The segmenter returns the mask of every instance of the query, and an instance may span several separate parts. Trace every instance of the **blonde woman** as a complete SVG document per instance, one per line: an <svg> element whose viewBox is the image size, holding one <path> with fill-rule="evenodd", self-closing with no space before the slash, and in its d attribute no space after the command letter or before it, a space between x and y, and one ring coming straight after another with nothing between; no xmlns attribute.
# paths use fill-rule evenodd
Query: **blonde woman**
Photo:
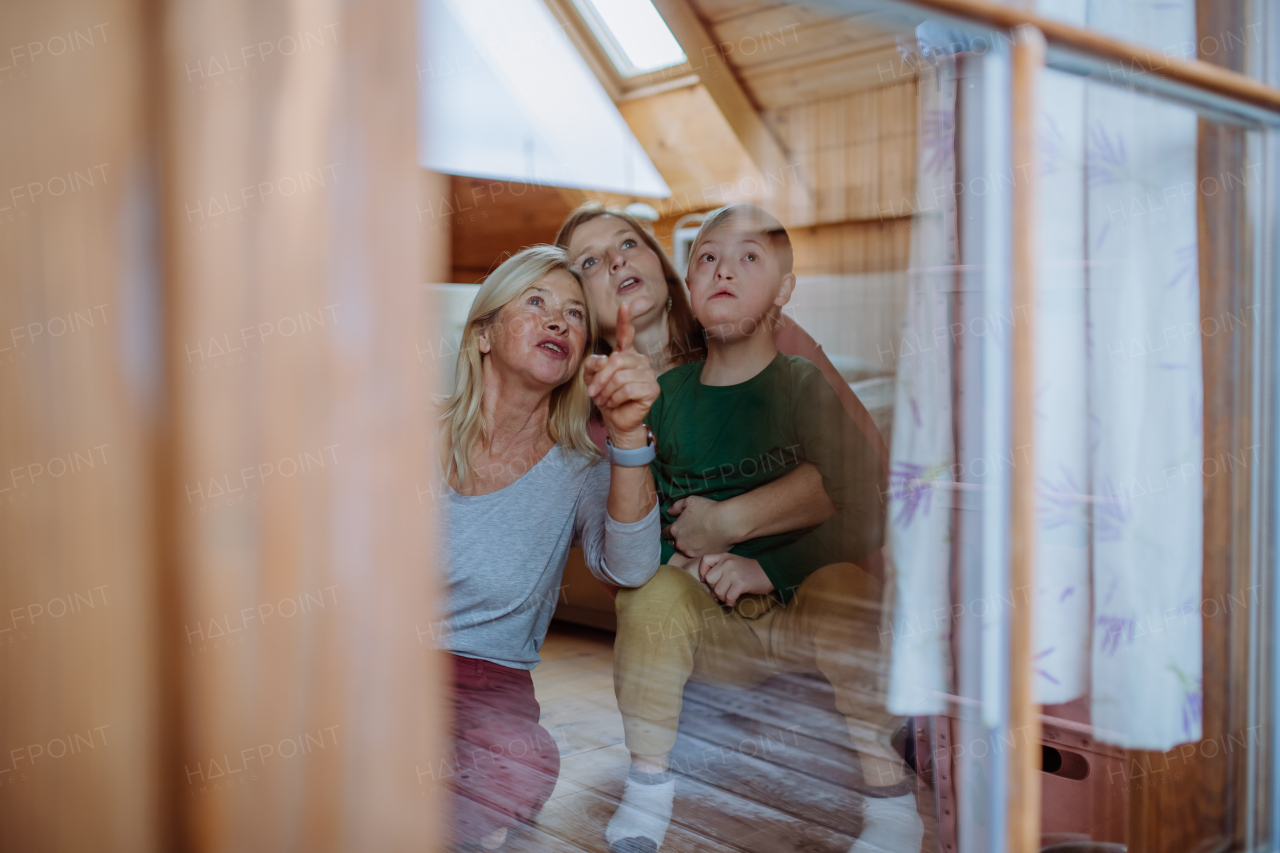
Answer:
<svg viewBox="0 0 1280 853"><path fill-rule="evenodd" d="M531 676L554 609L568 550L580 542L591 570L602 581L630 588L647 582L660 565L659 522L649 462L654 453L644 420L659 390L650 362L634 350L628 312L619 315L617 346L609 356L588 356L595 344L595 323L580 284L561 248L535 245L512 256L484 281L469 314L459 350L456 385L442 412L439 496L445 537L446 618L432 632L437 646L451 653L455 713L454 820L455 842L496 850L517 821L532 819L550 795L558 775L559 757L554 739L541 727ZM586 432L591 400L601 411L607 433L607 465Z"/></svg>

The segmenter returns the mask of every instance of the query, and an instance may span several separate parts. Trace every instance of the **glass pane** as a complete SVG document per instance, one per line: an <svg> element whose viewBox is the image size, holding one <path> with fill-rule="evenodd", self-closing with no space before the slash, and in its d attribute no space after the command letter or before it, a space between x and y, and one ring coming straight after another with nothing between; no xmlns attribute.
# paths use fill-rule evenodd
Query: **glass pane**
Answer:
<svg viewBox="0 0 1280 853"><path fill-rule="evenodd" d="M1035 610L1033 698L1043 706L1041 750L1041 844L1123 843L1133 849L1210 849L1267 839L1272 818L1256 804L1269 800L1273 723L1267 696L1273 683L1269 507L1272 482L1267 466L1272 398L1270 287L1275 267L1256 247L1269 243L1263 213L1275 200L1263 133L1212 121L1187 108L1098 82L1049 71L1042 80L1037 176L1039 259L1034 400L1036 428L1037 538L1035 587L1010 596ZM952 584L946 603L959 615L951 646L957 669L931 675L955 695L945 715L962 735L951 744L960 847L977 850L993 840L984 830L992 765L971 749L987 750L970 672L979 656L965 591L978 573L964 550L965 515L954 516L948 572L933 568L934 584ZM984 37L942 20L918 25L922 146L947 137L946 113L933 129L927 123L928 80L954 63L960 82L955 115L955 209L963 270L984 262L963 236L993 182L965 143L991 146L996 138L965 131L974 122L999 131L966 95L975 59L992 53ZM1079 5L1080 23L1142 32L1145 39L1197 38L1193 4L1164 3L1147 10L1144 4ZM950 233L929 233L928 216L947 218L950 195L922 161L917 173L921 210L932 196L942 199L936 213L913 212L913 267L917 266L916 240L940 245ZM958 339L952 349L957 448L963 447L965 390L972 386ZM893 665L918 651L895 637ZM894 430L893 463L903 460L902 431ZM894 547L898 577L913 572ZM1029 164L1014 164L1013 181L1028 177ZM951 299L951 319L969 297ZM1016 305L1015 323L1033 307ZM912 603L900 597L894 619Z"/></svg>
<svg viewBox="0 0 1280 853"><path fill-rule="evenodd" d="M1246 0L1214 0L1200 3L1110 2L1095 0L1036 0L1034 7L1039 15L1154 49L1157 64L1168 58L1183 60L1200 60L1252 76L1263 76L1258 61L1274 41L1274 24L1266 4L1251 3Z"/></svg>
<svg viewBox="0 0 1280 853"><path fill-rule="evenodd" d="M530 822L511 827L516 846L597 851L628 837L675 850L1000 851L1005 843L1010 757L1030 749L1040 769L1040 846L1061 852L1188 849L1251 844L1269 834L1272 666L1271 596L1272 264L1261 230L1274 203L1275 174L1262 133L1204 119L1188 108L1056 71L1043 75L1037 164L1011 161L1009 38L881 2L836 12L830 3L737 4L692 0L714 52L684 49L701 82L624 101L618 108L671 193L656 197L435 175L472 208L448 219L456 316L449 358L463 348L475 284L521 246L561 238L610 351L618 344L618 304L628 304L663 391L652 411L665 569L634 588L605 587L589 549L570 551L557 598L514 583L501 594L546 611L530 678L560 769ZM1039 290L1035 304L1014 304L1010 282L1012 192L1033 179L1038 190ZM1029 608L1034 615L1034 696L1042 711L1040 737L1009 728L1009 623ZM1009 584L1010 477L1031 464L1037 485L1036 584ZM776 259L771 273L728 273L768 296L756 317L700 294L700 271L724 256ZM729 552L768 586L726 606L727 590L680 574L681 564ZM790 366L717 378L761 327ZM1031 399L1012 396L1011 339L1034 323L1037 379ZM1012 410L1031 405L1037 418L1034 450L1010 442ZM1148 5L1153 16L1197 26L1190 1ZM589 200L610 211L560 232L576 205ZM1080 5L1080 25L1114 26L1119 12ZM754 203L782 226L758 214L710 218L723 204ZM726 234L753 241L751 252L720 252Z"/></svg>
<svg viewBox="0 0 1280 853"><path fill-rule="evenodd" d="M1201 118L1185 107L1058 73L1045 73L1040 129L1040 258L1036 385L1038 514L1036 695L1052 725L1089 737L1102 773L1078 782L1045 772L1043 828L1070 815L1048 805L1081 789L1129 815L1106 834L1089 828L1091 838L1151 849L1211 847L1247 841L1258 780L1248 768L1268 751L1271 735L1250 693L1271 680L1252 645L1269 627L1265 612L1255 509L1267 484L1260 388L1275 381L1260 346L1267 319L1252 259L1253 213L1264 187L1257 134ZM1143 838L1114 832L1145 825Z"/></svg>

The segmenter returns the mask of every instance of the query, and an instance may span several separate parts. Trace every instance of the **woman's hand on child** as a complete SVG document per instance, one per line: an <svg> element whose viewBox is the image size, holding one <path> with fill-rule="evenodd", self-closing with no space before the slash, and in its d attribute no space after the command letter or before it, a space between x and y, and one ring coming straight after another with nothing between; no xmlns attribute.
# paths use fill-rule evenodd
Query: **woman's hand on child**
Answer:
<svg viewBox="0 0 1280 853"><path fill-rule="evenodd" d="M675 502L668 511L676 518L662 535L672 542L677 550L693 557L700 557L709 554L726 552L739 541L734 535L732 521L727 511L729 507L724 503L699 496L689 496Z"/></svg>
<svg viewBox="0 0 1280 853"><path fill-rule="evenodd" d="M660 391L655 372L649 359L634 349L634 330L628 306L624 304L618 308L617 327L617 346L610 356L589 356L584 371L588 392L602 413L610 439L616 447L625 448L643 447L648 438L643 422Z"/></svg>
<svg viewBox="0 0 1280 853"><path fill-rule="evenodd" d="M775 590L773 585L757 561L728 553L716 553L702 557L699 566L699 576L712 590L718 599L730 607L735 606L740 596L747 594L766 594Z"/></svg>

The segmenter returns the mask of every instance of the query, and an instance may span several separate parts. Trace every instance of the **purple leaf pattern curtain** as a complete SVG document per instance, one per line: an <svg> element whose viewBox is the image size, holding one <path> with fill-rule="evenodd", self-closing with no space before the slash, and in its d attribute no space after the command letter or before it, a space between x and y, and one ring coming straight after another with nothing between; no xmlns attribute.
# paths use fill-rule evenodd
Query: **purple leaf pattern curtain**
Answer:
<svg viewBox="0 0 1280 853"><path fill-rule="evenodd" d="M1034 699L1049 705L1087 695L1097 738L1128 748L1163 750L1201 737L1201 660L1200 612L1203 519L1201 482L1203 391L1200 351L1196 195L1197 118L1191 110L1112 86L1046 72L1040 133L1040 252L1036 393L1038 521ZM1044 14L1158 48L1195 44L1194 0L1116 4L1099 0L1042 0L1037 7Z"/></svg>
<svg viewBox="0 0 1280 853"><path fill-rule="evenodd" d="M1034 607L1034 700L1049 706L1087 696L1096 738L1128 748L1162 750L1201 738L1201 636L1203 381L1201 369L1196 192L1197 117L1190 110L1116 87L1048 70L1043 77L1038 200L1040 262L1036 308L1036 383L1037 578L1034 591L1011 591L1015 603L1030 597ZM893 603L890 709L896 713L939 713L949 684L949 465L953 462L950 353L946 347L907 352L900 358L892 451L889 533ZM902 342L930 341L930 330L948 327L946 291L955 257L954 197L943 191L935 208L920 207L913 220L909 303ZM1195 43L1194 0L1122 3L1099 0L1040 0L1036 9L1048 16L1162 49ZM920 78L919 199L954 181L954 65L934 54Z"/></svg>
<svg viewBox="0 0 1280 853"><path fill-rule="evenodd" d="M1086 694L1089 686L1091 595L1090 558L1091 515L1088 422L1087 299L1088 267L1085 262L1086 200L1083 190L1085 103L1083 79L1049 72L1042 76L1042 112L1039 129L1040 158L1038 174L1039 257L1035 338L1035 437L1037 504L1036 556L1037 582L1034 592L1033 652L1035 701L1046 704L1065 703ZM1039 11L1084 27L1084 0L1060 0ZM1027 601L1026 591L1018 591L1014 601Z"/></svg>
<svg viewBox="0 0 1280 853"><path fill-rule="evenodd" d="M892 649L888 706L892 713L938 713L944 710L950 667L950 600L951 486L954 459L950 322L950 296L957 257L955 184L955 121L956 83L954 59L943 58L936 65L922 64L919 82L919 118L921 130L912 231L907 308L900 339L894 342L898 355L889 484L888 550Z"/></svg>
<svg viewBox="0 0 1280 853"><path fill-rule="evenodd" d="M1201 634L1203 402L1198 265L1196 186L1197 117L1190 109L1092 83L1085 90L1087 232L1084 253L1089 260L1090 459L1093 471L1093 610L1091 700L1092 721L1101 738L1125 747L1159 751L1201 738ZM1196 42L1194 0L1117 4L1090 0L1089 25L1112 35L1141 39L1158 48Z"/></svg>

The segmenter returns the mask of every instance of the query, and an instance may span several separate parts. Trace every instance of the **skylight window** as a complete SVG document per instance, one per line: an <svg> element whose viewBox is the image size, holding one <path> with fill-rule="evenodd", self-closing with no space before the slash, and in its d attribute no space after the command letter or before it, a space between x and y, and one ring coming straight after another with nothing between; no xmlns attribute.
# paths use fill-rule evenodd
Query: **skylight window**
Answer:
<svg viewBox="0 0 1280 853"><path fill-rule="evenodd" d="M667 198L670 190L612 100L543 0L420 0L420 164L445 174L602 191L646 198ZM460 204L471 211L476 201L439 198L435 216ZM486 191L494 195L505 191L496 183Z"/></svg>
<svg viewBox="0 0 1280 853"><path fill-rule="evenodd" d="M572 0L579 10L615 66L623 77L632 77L685 63L687 57L651 0Z"/></svg>

